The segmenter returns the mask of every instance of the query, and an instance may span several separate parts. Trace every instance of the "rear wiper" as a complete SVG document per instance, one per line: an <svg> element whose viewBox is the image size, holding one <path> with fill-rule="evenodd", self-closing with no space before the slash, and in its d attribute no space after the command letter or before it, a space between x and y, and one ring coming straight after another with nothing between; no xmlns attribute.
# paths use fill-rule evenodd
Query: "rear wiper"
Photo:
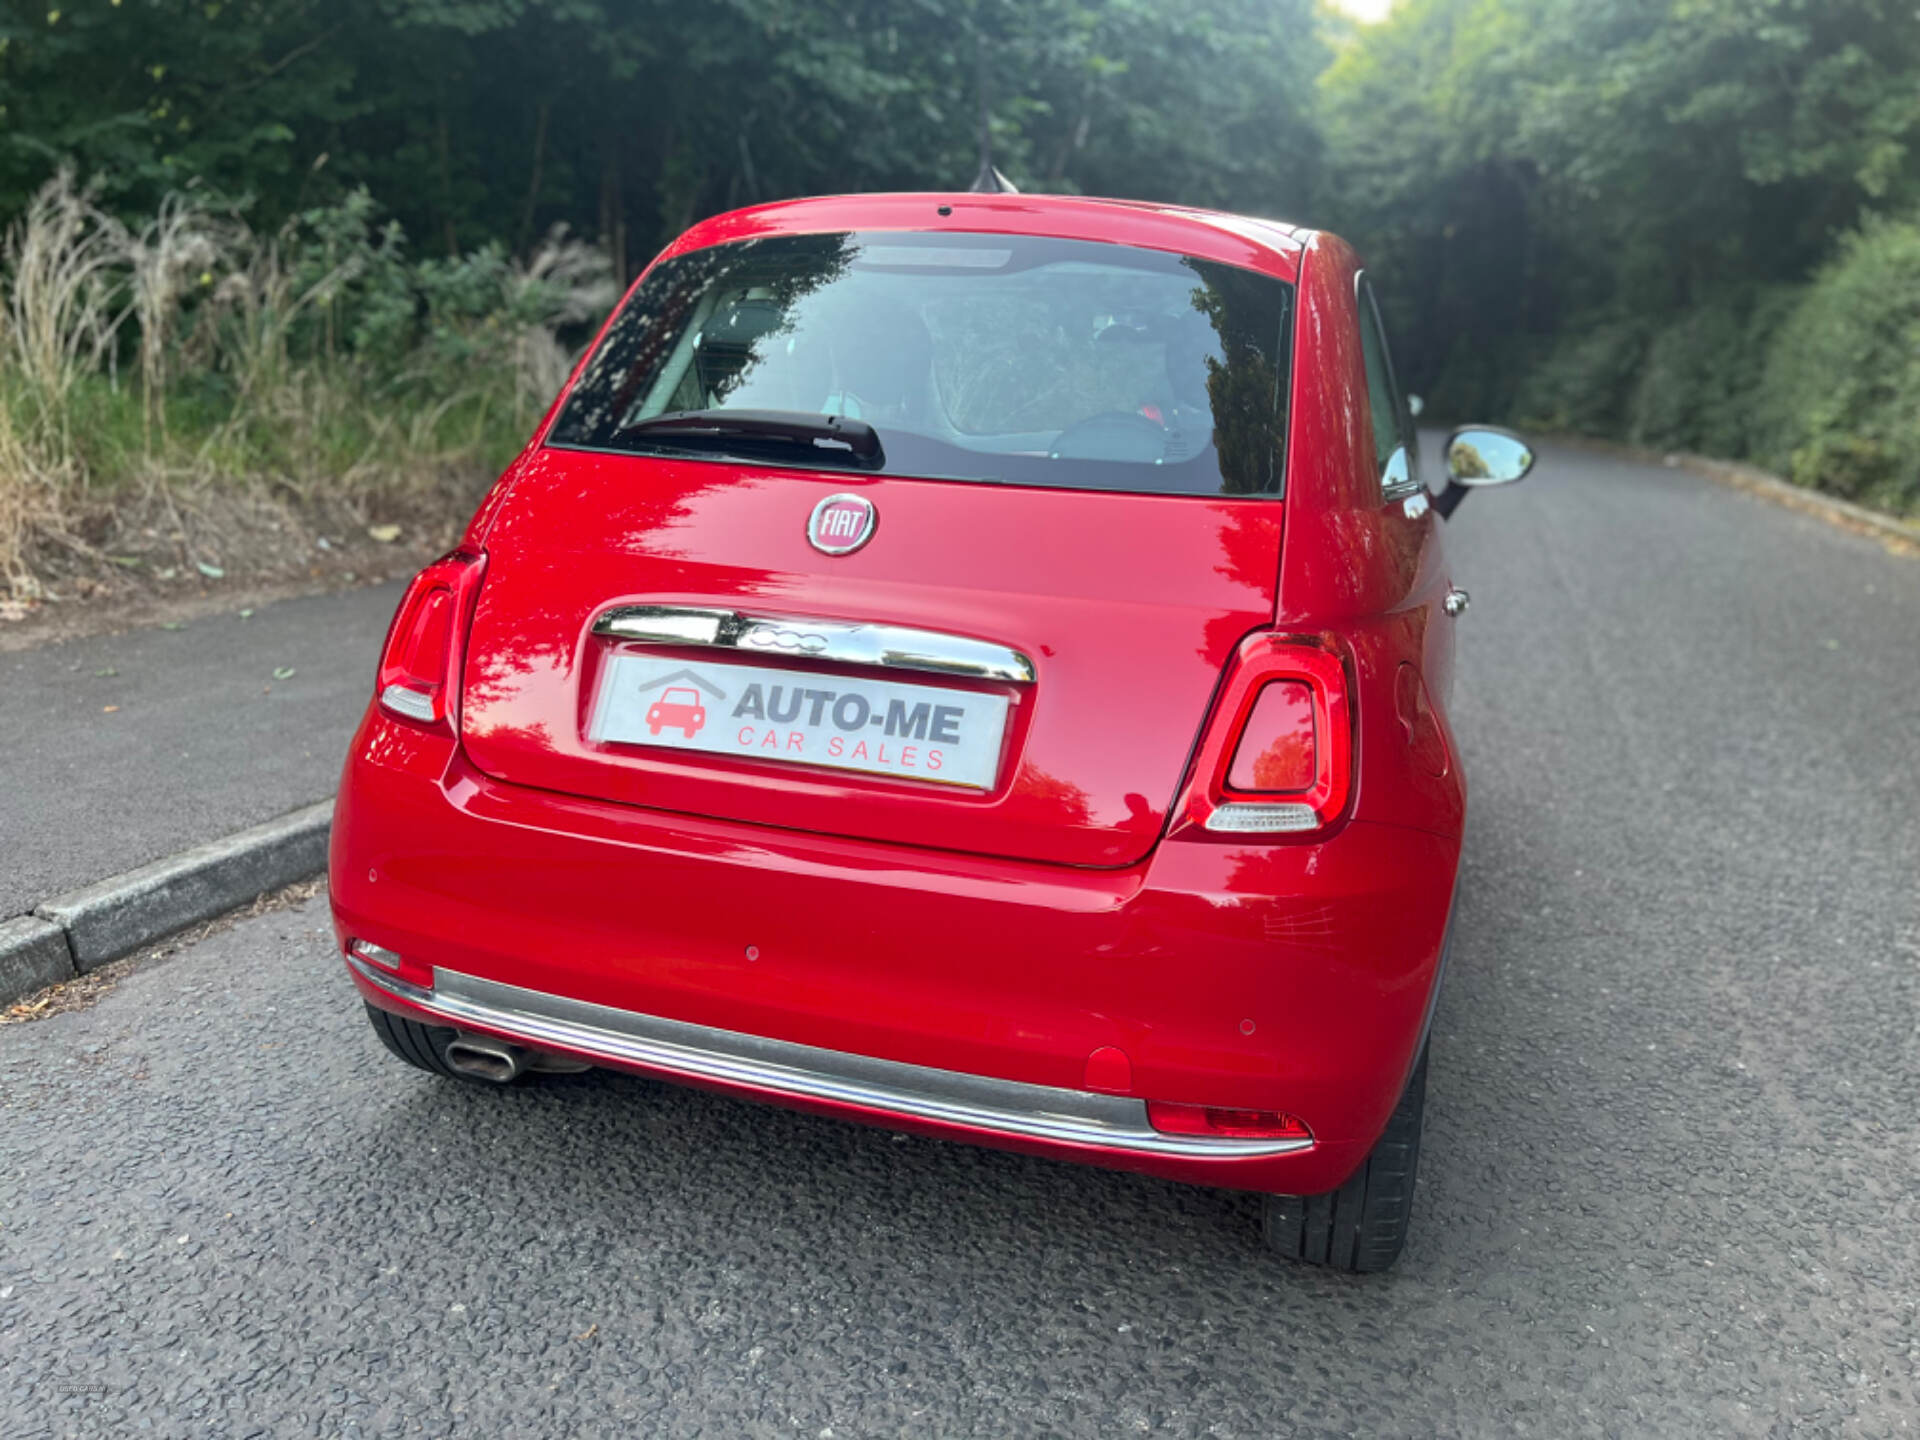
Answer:
<svg viewBox="0 0 1920 1440"><path fill-rule="evenodd" d="M871 426L857 419L819 413L741 408L674 412L643 419L622 427L613 438L615 443L652 440L672 445L723 445L737 441L803 448L818 459L879 469L886 461L879 435Z"/></svg>

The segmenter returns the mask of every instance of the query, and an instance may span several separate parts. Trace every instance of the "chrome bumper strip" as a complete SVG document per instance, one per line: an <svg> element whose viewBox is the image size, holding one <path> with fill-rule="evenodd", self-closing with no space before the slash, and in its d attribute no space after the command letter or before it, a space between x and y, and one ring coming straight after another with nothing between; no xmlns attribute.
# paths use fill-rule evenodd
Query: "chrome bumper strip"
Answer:
<svg viewBox="0 0 1920 1440"><path fill-rule="evenodd" d="M351 954L347 962L369 983L451 1024L482 1026L516 1039L695 1079L734 1084L778 1094L861 1106L906 1117L955 1124L1012 1136L1154 1155L1190 1158L1241 1158L1278 1155L1311 1148L1311 1140L1226 1139L1164 1134L1149 1126L1144 1100L997 1079L845 1053L625 1011L436 968L431 990L408 983Z"/></svg>
<svg viewBox="0 0 1920 1440"><path fill-rule="evenodd" d="M1033 663L1027 655L1002 645L960 636L888 625L814 619L751 616L724 609L658 605L633 605L610 608L595 619L594 634L646 643L733 649L748 652L1032 684L1037 674Z"/></svg>

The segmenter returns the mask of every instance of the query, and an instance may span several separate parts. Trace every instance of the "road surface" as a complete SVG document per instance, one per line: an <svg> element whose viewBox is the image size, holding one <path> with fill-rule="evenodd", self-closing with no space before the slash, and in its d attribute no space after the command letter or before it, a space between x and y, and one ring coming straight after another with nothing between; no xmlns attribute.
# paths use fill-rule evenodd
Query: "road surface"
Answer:
<svg viewBox="0 0 1920 1440"><path fill-rule="evenodd" d="M1360 1281L1285 1266L1258 1249L1251 1199L916 1139L600 1073L506 1093L456 1086L401 1067L378 1048L329 949L322 903L255 918L135 974L92 1010L0 1030L0 1434L348 1434L828 1436L963 1435L1911 1435L1920 1413L1920 562L1699 478L1547 446L1537 479L1469 500L1453 523L1455 578L1474 594L1461 630L1458 720L1474 795L1452 970L1439 1010L1414 1234L1397 1270Z"/></svg>

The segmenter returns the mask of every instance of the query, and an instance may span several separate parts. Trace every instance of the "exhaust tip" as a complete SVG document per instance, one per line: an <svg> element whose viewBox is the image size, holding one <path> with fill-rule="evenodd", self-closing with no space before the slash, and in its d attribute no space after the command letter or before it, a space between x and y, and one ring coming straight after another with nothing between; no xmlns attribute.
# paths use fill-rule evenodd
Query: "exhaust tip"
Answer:
<svg viewBox="0 0 1920 1440"><path fill-rule="evenodd" d="M505 1084L517 1078L525 1068L522 1052L515 1047L485 1037L462 1034L448 1044L445 1053L446 1063L460 1074L498 1084Z"/></svg>

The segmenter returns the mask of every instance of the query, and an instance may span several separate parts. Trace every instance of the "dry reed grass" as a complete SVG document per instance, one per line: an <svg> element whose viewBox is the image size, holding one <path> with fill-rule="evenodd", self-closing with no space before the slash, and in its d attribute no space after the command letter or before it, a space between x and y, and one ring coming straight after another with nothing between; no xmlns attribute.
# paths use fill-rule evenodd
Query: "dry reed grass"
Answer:
<svg viewBox="0 0 1920 1440"><path fill-rule="evenodd" d="M166 196L152 216L129 227L98 204L98 192L63 170L38 193L0 243L0 606L9 606L152 581L297 566L314 536L403 515L433 530L458 517L565 380L574 356L561 337L599 319L617 294L603 253L556 230L523 263L492 251L406 269L396 232L353 231L320 244L297 223L265 236L190 189ZM420 277L436 265L435 280L462 284L463 305L419 331ZM396 320L398 340L342 341L355 307Z"/></svg>

